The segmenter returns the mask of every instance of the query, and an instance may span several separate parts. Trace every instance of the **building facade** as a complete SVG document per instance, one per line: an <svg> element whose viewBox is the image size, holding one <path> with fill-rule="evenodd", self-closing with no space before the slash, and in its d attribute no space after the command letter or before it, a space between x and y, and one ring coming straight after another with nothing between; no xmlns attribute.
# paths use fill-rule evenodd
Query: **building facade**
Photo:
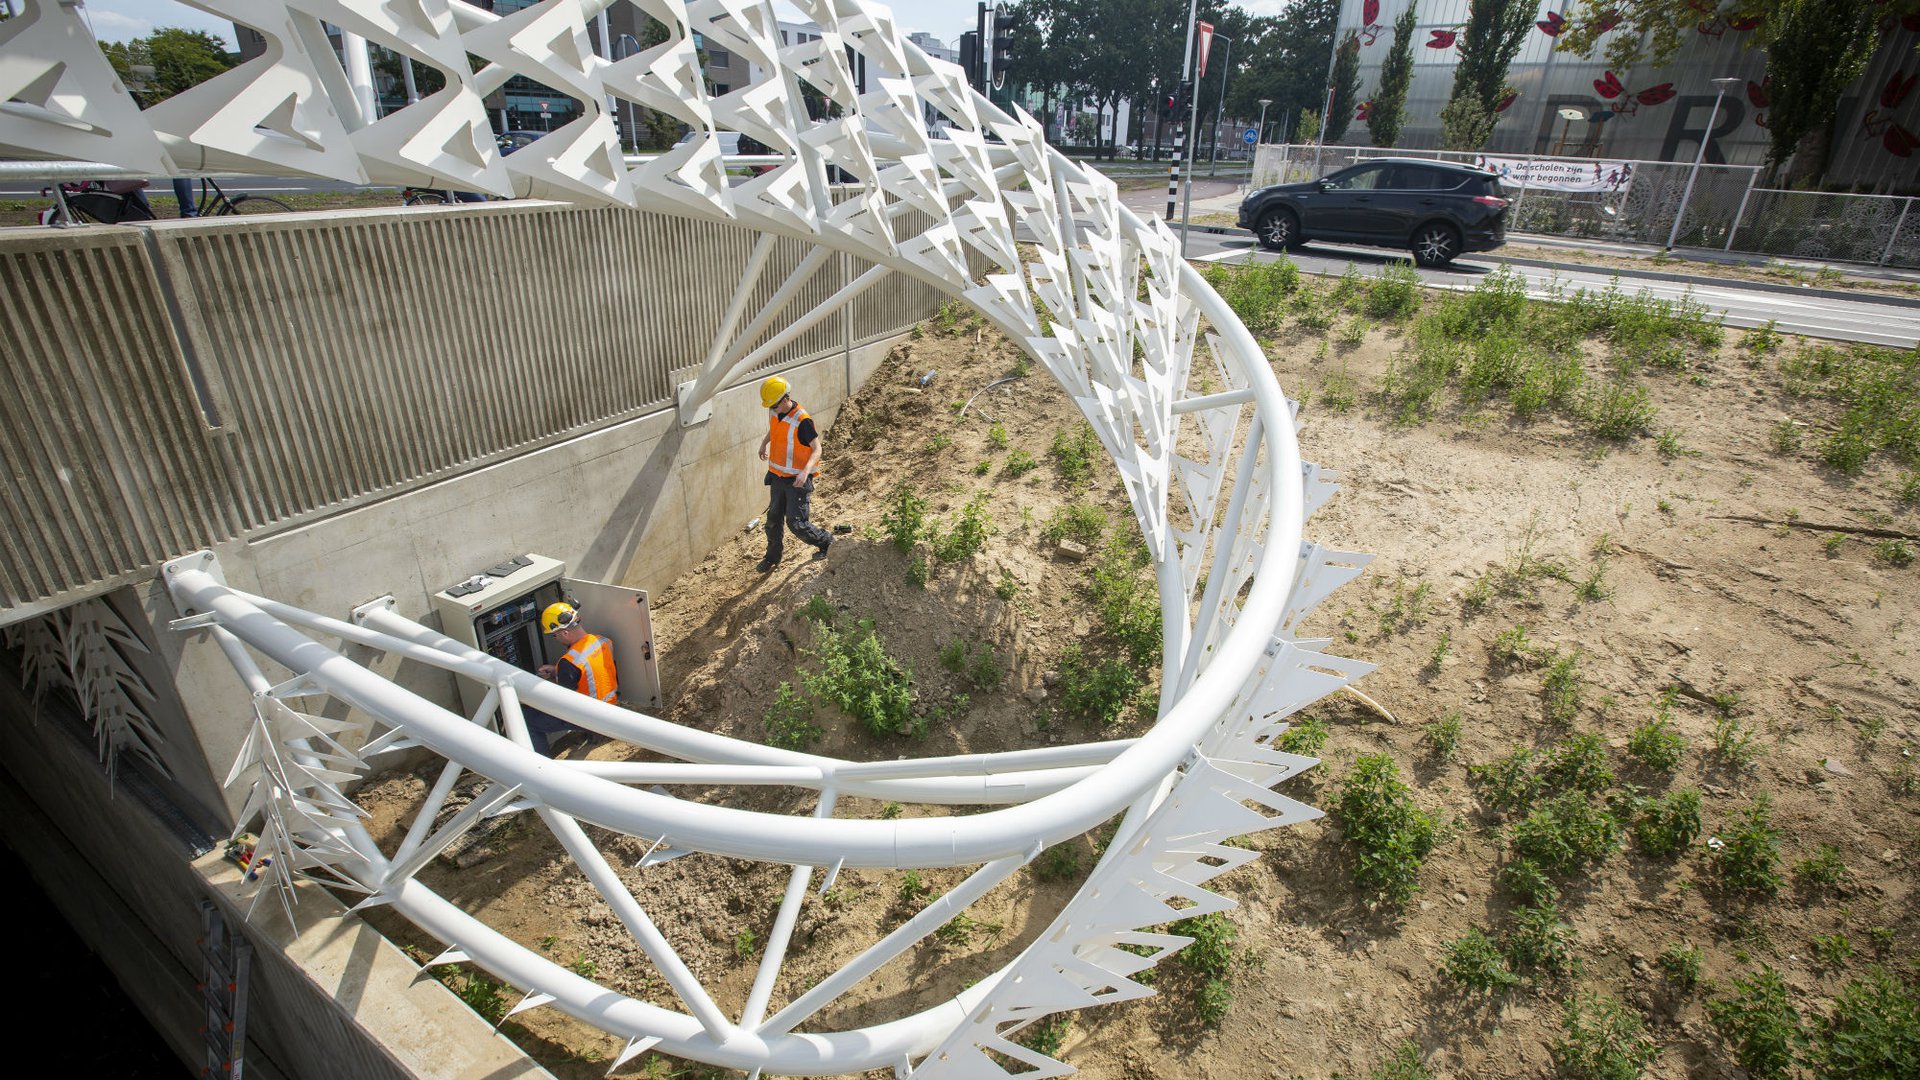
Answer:
<svg viewBox="0 0 1920 1080"><path fill-rule="evenodd" d="M1756 26L1727 14L1703 15L1669 63L1615 70L1604 57L1605 38L1590 59L1554 49L1574 0L1544 0L1507 77L1518 92L1504 110L1485 151L1498 154L1561 154L1622 160L1691 160L1705 137L1707 163L1760 165L1768 151L1767 113L1772 102L1764 52L1751 46ZM1883 19L1881 46L1860 80L1842 95L1827 173L1829 184L1885 193L1920 192L1920 19ZM1441 146L1439 113L1449 97L1470 0L1419 0L1414 38L1414 70L1399 147L1428 150ZM1378 88L1381 66L1392 46L1395 22L1408 0L1344 0L1336 41L1354 32L1360 44L1360 113ZM1356 116L1340 143L1371 145L1365 118ZM1737 78L1715 116L1716 78ZM1560 110L1578 110L1581 120L1563 119Z"/></svg>

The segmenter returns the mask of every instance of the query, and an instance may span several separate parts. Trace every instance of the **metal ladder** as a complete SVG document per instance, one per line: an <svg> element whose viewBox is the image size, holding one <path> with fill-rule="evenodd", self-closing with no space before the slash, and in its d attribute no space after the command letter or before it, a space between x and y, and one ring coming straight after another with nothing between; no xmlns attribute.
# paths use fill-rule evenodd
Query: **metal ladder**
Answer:
<svg viewBox="0 0 1920 1080"><path fill-rule="evenodd" d="M203 1077L217 1077L223 1080L240 1080L242 1074L246 1011L246 986L251 949L244 935L230 932L219 907L212 901L202 899L200 903L202 931L198 944L204 963L204 981L199 985L206 1011L206 1023L202 1030L207 1062L199 1074Z"/></svg>

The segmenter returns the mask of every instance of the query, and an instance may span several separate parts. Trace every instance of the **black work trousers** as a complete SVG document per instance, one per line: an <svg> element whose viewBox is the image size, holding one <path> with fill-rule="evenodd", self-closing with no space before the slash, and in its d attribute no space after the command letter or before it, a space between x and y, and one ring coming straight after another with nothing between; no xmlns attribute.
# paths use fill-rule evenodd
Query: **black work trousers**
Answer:
<svg viewBox="0 0 1920 1080"><path fill-rule="evenodd" d="M824 549L831 541L830 535L823 529L811 523L809 519L813 482L811 477L803 488L796 488L787 480L768 474L770 498L766 516L767 547L764 561L776 565L783 557L785 533L789 529L797 538L818 549Z"/></svg>

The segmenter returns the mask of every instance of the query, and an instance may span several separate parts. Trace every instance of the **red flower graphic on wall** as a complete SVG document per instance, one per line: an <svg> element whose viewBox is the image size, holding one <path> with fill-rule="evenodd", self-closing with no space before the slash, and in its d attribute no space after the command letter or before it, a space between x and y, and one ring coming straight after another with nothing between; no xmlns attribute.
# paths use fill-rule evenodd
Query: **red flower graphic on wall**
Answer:
<svg viewBox="0 0 1920 1080"><path fill-rule="evenodd" d="M1637 91L1629 91L1614 72L1609 70L1602 79L1593 80L1594 91L1601 97L1615 103L1612 108L1617 115L1626 116L1634 115L1640 106L1656 106L1671 100L1676 94L1671 83L1663 83Z"/></svg>
<svg viewBox="0 0 1920 1080"><path fill-rule="evenodd" d="M1920 137L1898 124L1891 124L1882 137L1882 142L1885 149L1896 156L1903 158L1911 157L1916 149L1920 147Z"/></svg>
<svg viewBox="0 0 1920 1080"><path fill-rule="evenodd" d="M1676 95L1671 83L1664 83L1639 92L1635 97L1639 104L1649 106L1659 105L1673 98Z"/></svg>
<svg viewBox="0 0 1920 1080"><path fill-rule="evenodd" d="M1557 12L1549 12L1546 19L1536 22L1536 26L1546 35L1557 38L1567 27L1567 20Z"/></svg>
<svg viewBox="0 0 1920 1080"><path fill-rule="evenodd" d="M1363 7L1364 23L1369 24L1377 23L1380 10L1380 0L1365 0Z"/></svg>
<svg viewBox="0 0 1920 1080"><path fill-rule="evenodd" d="M1892 74L1880 93L1879 101L1882 107L1888 109L1896 108L1914 88L1916 84L1920 84L1920 73L1903 78L1901 72L1896 71Z"/></svg>
<svg viewBox="0 0 1920 1080"><path fill-rule="evenodd" d="M1762 16L1755 15L1749 16L1731 17L1727 19L1727 26L1737 32L1744 32L1753 30L1760 26L1764 20Z"/></svg>
<svg viewBox="0 0 1920 1080"><path fill-rule="evenodd" d="M1517 91L1506 95L1501 100L1495 107L1494 111L1497 113L1503 113L1516 101L1519 95Z"/></svg>
<svg viewBox="0 0 1920 1080"><path fill-rule="evenodd" d="M1373 102L1369 101L1359 103L1356 113L1355 119L1363 122L1369 120Z"/></svg>
<svg viewBox="0 0 1920 1080"><path fill-rule="evenodd" d="M1618 99L1624 92L1624 87L1614 72L1610 70L1605 73L1604 79L1597 79L1592 82L1596 92L1602 97L1609 100Z"/></svg>
<svg viewBox="0 0 1920 1080"><path fill-rule="evenodd" d="M1434 29L1430 31L1431 38L1425 45L1431 49L1446 49L1454 46L1458 35L1458 30L1452 29Z"/></svg>
<svg viewBox="0 0 1920 1080"><path fill-rule="evenodd" d="M1622 20L1621 15L1615 11L1609 11L1599 15L1597 24L1599 31L1603 33L1610 31L1619 25Z"/></svg>
<svg viewBox="0 0 1920 1080"><path fill-rule="evenodd" d="M1750 80L1746 83L1746 90L1749 101L1756 108L1763 109L1770 106L1770 90L1771 76L1763 76L1763 81L1756 83Z"/></svg>

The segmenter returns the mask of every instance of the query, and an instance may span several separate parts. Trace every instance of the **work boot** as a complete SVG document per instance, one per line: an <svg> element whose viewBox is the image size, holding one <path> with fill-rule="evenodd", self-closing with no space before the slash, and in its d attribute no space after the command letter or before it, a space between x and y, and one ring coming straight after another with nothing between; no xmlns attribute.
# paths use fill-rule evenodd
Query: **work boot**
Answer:
<svg viewBox="0 0 1920 1080"><path fill-rule="evenodd" d="M756 566L757 571L763 574L770 573L775 567L777 563L769 559L763 558Z"/></svg>
<svg viewBox="0 0 1920 1080"><path fill-rule="evenodd" d="M829 534L826 540L816 548L816 552L812 558L815 561L825 560L828 556L829 549L832 543L832 536Z"/></svg>

